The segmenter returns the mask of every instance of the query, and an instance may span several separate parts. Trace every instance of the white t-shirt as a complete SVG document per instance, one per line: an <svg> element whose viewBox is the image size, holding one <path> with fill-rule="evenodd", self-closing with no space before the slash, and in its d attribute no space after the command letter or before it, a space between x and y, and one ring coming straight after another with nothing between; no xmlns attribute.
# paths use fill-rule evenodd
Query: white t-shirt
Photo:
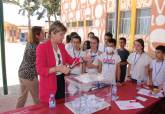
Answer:
<svg viewBox="0 0 165 114"><path fill-rule="evenodd" d="M81 50L79 51L73 49L73 47L67 50L67 51L69 55L73 58L82 58L83 54L83 52ZM72 74L76 74L77 75L81 74L81 69L82 69L80 65L75 66L72 70L71 68L71 71L70 73Z"/></svg>
<svg viewBox="0 0 165 114"><path fill-rule="evenodd" d="M132 78L137 80L146 81L147 81L147 77L145 71L145 67L148 65L150 65L152 59L151 59L149 55L145 53L139 54L138 55L135 51L134 53L131 53L128 58L127 60L130 65L131 63L131 69L130 73Z"/></svg>
<svg viewBox="0 0 165 114"><path fill-rule="evenodd" d="M107 46L104 45L106 44L100 43L99 46L98 50L102 53L108 52L107 51ZM116 54L118 54L117 49L115 49L114 52Z"/></svg>
<svg viewBox="0 0 165 114"><path fill-rule="evenodd" d="M108 55L106 53L102 53L104 54L101 54L99 59L102 63L102 70L103 76L109 79L110 79L111 83L115 84L116 82L116 69L117 65L121 60L119 55L118 54Z"/></svg>
<svg viewBox="0 0 165 114"><path fill-rule="evenodd" d="M159 62L158 62L155 60L153 60L151 64L150 68L152 68L152 81L154 86L158 86L164 83L165 81L165 61Z"/></svg>
<svg viewBox="0 0 165 114"><path fill-rule="evenodd" d="M92 51L90 49L86 51L84 55L91 56L93 58L92 61L88 61L95 65L98 65L99 63L99 55L97 50L97 53L90 52ZM86 72L89 73L98 73L98 72L97 68L87 68L86 66Z"/></svg>
<svg viewBox="0 0 165 114"><path fill-rule="evenodd" d="M73 49L73 47L71 43L67 43L66 45L65 43L65 48L68 53L71 48Z"/></svg>

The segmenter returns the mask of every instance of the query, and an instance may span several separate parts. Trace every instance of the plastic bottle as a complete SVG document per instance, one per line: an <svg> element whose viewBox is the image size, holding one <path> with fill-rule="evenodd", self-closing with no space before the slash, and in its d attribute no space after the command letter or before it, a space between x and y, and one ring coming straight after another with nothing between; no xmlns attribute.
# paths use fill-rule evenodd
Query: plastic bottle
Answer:
<svg viewBox="0 0 165 114"><path fill-rule="evenodd" d="M49 101L49 108L51 109L56 107L55 95L54 94L50 94Z"/></svg>
<svg viewBox="0 0 165 114"><path fill-rule="evenodd" d="M141 89L141 85L142 81L141 80L137 80L137 84L136 89L139 90Z"/></svg>
<svg viewBox="0 0 165 114"><path fill-rule="evenodd" d="M117 86L116 85L112 85L112 99L113 101L117 100L118 96L117 98Z"/></svg>

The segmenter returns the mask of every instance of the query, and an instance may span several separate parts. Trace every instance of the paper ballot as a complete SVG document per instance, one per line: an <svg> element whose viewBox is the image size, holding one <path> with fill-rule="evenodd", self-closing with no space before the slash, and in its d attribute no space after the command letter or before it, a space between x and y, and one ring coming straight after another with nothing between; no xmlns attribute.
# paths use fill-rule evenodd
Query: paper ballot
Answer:
<svg viewBox="0 0 165 114"><path fill-rule="evenodd" d="M144 106L138 102L136 102L132 100L120 100L115 102L121 111L122 110L128 110L133 109L144 108Z"/></svg>
<svg viewBox="0 0 165 114"><path fill-rule="evenodd" d="M101 74L91 74L85 73L87 74L84 74L80 76L75 77L76 79L83 83L89 83L97 81L101 81L106 80Z"/></svg>
<svg viewBox="0 0 165 114"><path fill-rule="evenodd" d="M138 95L139 94L151 97L156 98L163 97L162 91L160 91L160 92L156 94L152 94L152 91L147 89L142 88L138 91Z"/></svg>

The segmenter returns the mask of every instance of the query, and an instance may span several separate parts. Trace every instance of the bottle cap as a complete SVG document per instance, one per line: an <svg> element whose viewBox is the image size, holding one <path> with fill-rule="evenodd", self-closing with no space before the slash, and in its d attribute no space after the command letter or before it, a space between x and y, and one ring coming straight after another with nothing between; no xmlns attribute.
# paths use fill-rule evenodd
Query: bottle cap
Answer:
<svg viewBox="0 0 165 114"><path fill-rule="evenodd" d="M50 94L50 97L54 97L54 94Z"/></svg>

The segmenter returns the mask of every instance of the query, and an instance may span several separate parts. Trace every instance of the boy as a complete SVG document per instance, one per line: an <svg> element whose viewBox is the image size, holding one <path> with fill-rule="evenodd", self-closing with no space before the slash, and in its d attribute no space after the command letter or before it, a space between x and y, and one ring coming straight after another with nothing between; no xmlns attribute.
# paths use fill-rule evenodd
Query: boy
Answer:
<svg viewBox="0 0 165 114"><path fill-rule="evenodd" d="M150 80L150 83L153 87L158 88L157 92L156 93L163 89L163 84L165 81L165 59L164 61L165 53L165 46L159 45L158 47L157 45L155 52L156 57L153 61L152 59L152 63L150 67L152 72L151 75L152 80Z"/></svg>
<svg viewBox="0 0 165 114"><path fill-rule="evenodd" d="M104 36L104 44L102 43L99 44L99 51L103 53L106 52L107 42L108 39L113 39L113 34L109 32L106 32Z"/></svg>
<svg viewBox="0 0 165 114"><path fill-rule="evenodd" d="M121 71L120 76L120 81L121 83L125 81L126 72L127 68L127 59L129 55L129 51L126 49L125 48L126 42L126 38L122 37L119 39L120 48L118 50L117 48L118 55L119 55L121 59L120 66Z"/></svg>
<svg viewBox="0 0 165 114"><path fill-rule="evenodd" d="M120 56L116 53L115 52L116 44L116 40L114 39L108 39L107 41L107 45L106 52L105 52L100 56L100 60L102 63L102 70L103 76L110 80L112 84L116 84L116 80L117 82L119 81L120 71L120 60L121 62Z"/></svg>
<svg viewBox="0 0 165 114"><path fill-rule="evenodd" d="M81 58L82 56L82 52L80 48L81 44L81 37L79 35L75 35L71 37L71 40L72 48L71 48L68 50L67 51L68 53L71 57L76 59L77 58ZM80 75L82 72L82 68L81 63L80 65L76 65L73 69L72 68L70 72L71 74Z"/></svg>

